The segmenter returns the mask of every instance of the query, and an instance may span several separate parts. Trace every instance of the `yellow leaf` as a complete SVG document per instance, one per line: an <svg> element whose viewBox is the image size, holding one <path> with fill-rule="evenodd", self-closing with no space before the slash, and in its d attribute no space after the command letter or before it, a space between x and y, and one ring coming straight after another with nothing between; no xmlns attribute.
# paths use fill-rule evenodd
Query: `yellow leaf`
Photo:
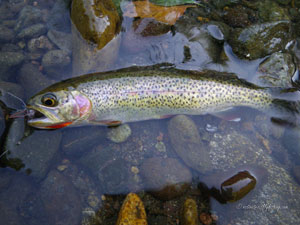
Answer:
<svg viewBox="0 0 300 225"><path fill-rule="evenodd" d="M186 9L190 7L195 7L195 5L189 5L169 6L170 7L165 6L161 6L153 4L147 0L145 1L137 1L129 3L125 8L124 16L131 17L152 18L156 19L158 21L172 25L175 24L176 20L181 16L182 16Z"/></svg>

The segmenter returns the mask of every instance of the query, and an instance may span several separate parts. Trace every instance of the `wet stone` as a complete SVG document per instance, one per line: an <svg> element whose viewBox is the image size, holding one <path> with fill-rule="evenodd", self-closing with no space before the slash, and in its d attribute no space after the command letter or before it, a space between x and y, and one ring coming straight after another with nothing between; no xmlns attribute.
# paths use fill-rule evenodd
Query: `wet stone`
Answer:
<svg viewBox="0 0 300 225"><path fill-rule="evenodd" d="M46 224L78 224L81 213L80 209L81 203L79 196L77 191L68 178L56 171L52 169L49 173L44 181L42 182L41 187L38 193L39 198L42 202L48 219Z"/></svg>
<svg viewBox="0 0 300 225"><path fill-rule="evenodd" d="M9 43L5 43L7 44L3 44L1 47L1 51L6 52L20 52L21 50L21 48L17 45Z"/></svg>
<svg viewBox="0 0 300 225"><path fill-rule="evenodd" d="M229 43L232 47L233 50L239 57L251 59L255 59L260 58L273 53L283 50L288 42L292 40L291 36L290 27L290 21L279 21L254 25L253 25L243 29L235 29L235 30L229 41Z"/></svg>
<svg viewBox="0 0 300 225"><path fill-rule="evenodd" d="M300 186L300 165L296 166L294 166L292 170L293 174L293 175Z"/></svg>
<svg viewBox="0 0 300 225"><path fill-rule="evenodd" d="M16 161L20 161L18 166L22 168L22 171L30 175L39 179L43 178L46 174L51 166L51 162L55 159L55 155L59 148L61 138L61 134L58 130L53 132L41 131L37 131L33 133L29 136L22 139L15 139L15 141L10 141L10 140L6 142L6 148L9 152L7 158L12 163ZM15 135L15 133L10 132L8 138L9 140L11 135Z"/></svg>
<svg viewBox="0 0 300 225"><path fill-rule="evenodd" d="M288 149L289 153L294 157L299 160L300 158L300 144L299 140L300 136L300 130L299 128L295 128L293 129L286 129L282 138L282 140L284 147Z"/></svg>
<svg viewBox="0 0 300 225"><path fill-rule="evenodd" d="M62 79L64 73L71 61L70 57L67 52L60 50L52 50L50 51L49 51L43 56L42 61L42 65L44 68L46 72L51 78L58 79Z"/></svg>
<svg viewBox="0 0 300 225"><path fill-rule="evenodd" d="M114 159L109 162L106 162L106 164L102 165L101 169L98 172L98 178L100 182L102 185L104 194L121 194L125 193L129 191L128 189L130 186L130 176L134 175L130 172L130 168L128 164L124 160L118 159L114 160Z"/></svg>
<svg viewBox="0 0 300 225"><path fill-rule="evenodd" d="M25 91L27 99L31 97L38 92L54 83L55 81L48 78L43 74L39 71L38 65L34 65L30 63L25 63L21 68L17 77L17 81L25 88Z"/></svg>
<svg viewBox="0 0 300 225"><path fill-rule="evenodd" d="M259 5L258 9L260 18L264 20L264 22L269 22L274 21L274 22L282 20L290 20L288 11L287 9L280 6L275 2L270 0L266 0L268 1L263 1L259 2Z"/></svg>
<svg viewBox="0 0 300 225"><path fill-rule="evenodd" d="M147 225L147 218L144 206L142 201L137 194L133 193L129 193L126 197L123 203L119 213L118 219L116 223L116 225Z"/></svg>
<svg viewBox="0 0 300 225"><path fill-rule="evenodd" d="M61 173L68 179L69 179L74 186L78 191L79 193L78 197L79 196L83 205L82 208L84 208L88 207L93 209L94 210L98 210L101 206L102 201L101 200L100 195L101 197L101 191L99 186L84 168L78 166L74 164L67 160L63 160L58 166L57 169L62 168L62 169Z"/></svg>
<svg viewBox="0 0 300 225"><path fill-rule="evenodd" d="M24 95L24 91L22 87L20 85L10 82L6 82L2 81L2 83L0 80L0 90L3 90L12 94L22 99L23 99ZM5 102L4 100L4 104L5 104L9 107L13 108L15 107L11 107L10 102Z"/></svg>
<svg viewBox="0 0 300 225"><path fill-rule="evenodd" d="M229 9L225 11L225 13L223 17L226 23L227 24L232 27L240 27L242 28L247 26L251 24L251 22L249 19L250 16L247 14L250 14L249 10L242 6L235 6L237 7L229 8Z"/></svg>
<svg viewBox="0 0 300 225"><path fill-rule="evenodd" d="M53 29L64 32L66 31L69 32L70 30L70 10L71 0L56 0L50 12L48 21L47 22L47 26L49 29Z"/></svg>
<svg viewBox="0 0 300 225"><path fill-rule="evenodd" d="M265 168L268 174L268 179L256 179L258 184L262 182L264 183L261 188L256 188L247 196L235 203L237 204L257 206L261 207L268 206L274 206L261 210L233 210L232 219L231 223L235 224L239 223L242 224L257 223L261 224L261 220L265 224L276 222L279 223L292 224L299 220L299 213L296 212L300 206L299 204L300 198L296 193L300 192L300 187L294 180L287 170L282 167L282 165L272 158L267 150L252 142L249 138L229 127L224 133L214 133L213 138L210 142L210 153L214 169L220 171L229 171L229 170L246 164L250 164ZM285 209L281 208L280 210L274 209L275 206L285 207ZM213 203L212 208L217 207L217 204ZM234 209L236 209L234 203L233 205Z"/></svg>
<svg viewBox="0 0 300 225"><path fill-rule="evenodd" d="M8 80L11 73L10 73L13 70L17 69L20 64L22 63L25 58L23 54L20 52L0 52L0 79L4 81ZM11 71L9 72L7 71Z"/></svg>
<svg viewBox="0 0 300 225"><path fill-rule="evenodd" d="M67 33L55 30L54 31L53 29L48 31L47 36L58 48L62 50L67 52L69 55L72 51L72 35L69 33Z"/></svg>
<svg viewBox="0 0 300 225"><path fill-rule="evenodd" d="M80 156L84 154L88 154L88 152L92 150L94 146L96 146L102 142L105 138L106 129L103 127L78 127L80 128L68 129L63 130L62 149L66 155L75 156Z"/></svg>
<svg viewBox="0 0 300 225"><path fill-rule="evenodd" d="M185 200L182 211L181 219L180 221L182 225L198 225L198 212L197 205L195 200L191 198L189 198Z"/></svg>
<svg viewBox="0 0 300 225"><path fill-rule="evenodd" d="M113 142L117 143L121 143L124 142L130 137L131 133L131 129L129 125L127 124L122 124L122 125L115 127L110 128L107 134L107 138Z"/></svg>
<svg viewBox="0 0 300 225"><path fill-rule="evenodd" d="M13 225L18 224L22 224L23 220L20 215L19 211L20 205L22 205L26 199L27 195L32 192L35 192L36 190L26 177L20 176L13 176L13 180L9 186L5 191L1 191L0 196L0 208L1 224Z"/></svg>
<svg viewBox="0 0 300 225"><path fill-rule="evenodd" d="M22 39L26 39L35 38L40 36L46 33L47 31L47 30L44 24L39 23L23 29L17 34L17 38Z"/></svg>
<svg viewBox="0 0 300 225"><path fill-rule="evenodd" d="M0 42L6 42L11 41L14 37L14 32L10 29L5 26L1 25L0 26Z"/></svg>
<svg viewBox="0 0 300 225"><path fill-rule="evenodd" d="M35 7L27 5L21 10L14 29L16 30L14 31L19 31L23 28L25 28L40 22L41 20L42 22L42 14L41 10Z"/></svg>
<svg viewBox="0 0 300 225"><path fill-rule="evenodd" d="M261 84L265 86L269 86L285 88L289 88L293 87L291 81L294 74L296 68L291 55L287 53L273 53L270 57L260 64L258 71L259 74L258 79Z"/></svg>
<svg viewBox="0 0 300 225"><path fill-rule="evenodd" d="M168 131L172 145L174 149L180 158L184 161L186 165L196 170L201 173L205 173L211 170L212 166L208 150L201 141L199 133L196 126L192 120L186 116L180 115L171 119L168 125Z"/></svg>
<svg viewBox="0 0 300 225"><path fill-rule="evenodd" d="M174 158L162 158L157 157L153 158L150 158L144 161L140 169L142 177L144 178L146 185L145 189L149 191L156 197L163 200L170 200L183 195L190 185L192 178L192 176L189 170L177 160Z"/></svg>
<svg viewBox="0 0 300 225"><path fill-rule="evenodd" d="M284 5L288 5L291 1L292 0L276 0L276 2L277 2Z"/></svg>
<svg viewBox="0 0 300 225"><path fill-rule="evenodd" d="M44 52L46 50L50 50L54 47L53 46L46 36L41 36L37 38L35 38L30 40L27 45L28 45L28 50L31 52Z"/></svg>

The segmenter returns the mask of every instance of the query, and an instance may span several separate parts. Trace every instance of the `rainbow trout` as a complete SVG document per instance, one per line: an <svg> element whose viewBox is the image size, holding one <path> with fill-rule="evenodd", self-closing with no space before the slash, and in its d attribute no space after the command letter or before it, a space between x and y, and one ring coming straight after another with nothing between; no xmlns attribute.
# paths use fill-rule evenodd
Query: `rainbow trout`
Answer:
<svg viewBox="0 0 300 225"><path fill-rule="evenodd" d="M51 86L42 91L30 99L27 106L28 118L28 125L42 129L54 129L69 126L78 126L91 124L112 125L136 121L165 118L171 115L181 114L196 115L219 112L235 106L248 106L260 110L267 110L275 105L272 95L268 89L258 87L238 78L231 74L226 74L218 75L219 72L213 71L209 71L201 72L174 70L170 72L165 71L132 69L125 69L113 72L99 73L90 74L66 80Z"/></svg>

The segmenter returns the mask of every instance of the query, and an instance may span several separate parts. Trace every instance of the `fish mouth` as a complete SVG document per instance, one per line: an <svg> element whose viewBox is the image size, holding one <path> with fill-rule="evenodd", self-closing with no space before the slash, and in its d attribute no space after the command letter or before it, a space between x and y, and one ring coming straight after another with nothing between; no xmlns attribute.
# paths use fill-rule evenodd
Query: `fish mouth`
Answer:
<svg viewBox="0 0 300 225"><path fill-rule="evenodd" d="M38 107L30 105L28 106L27 107L27 123L31 126L39 128L44 128L50 125L56 124L61 122L57 116L57 115L54 110L51 110L51 111L45 108Z"/></svg>

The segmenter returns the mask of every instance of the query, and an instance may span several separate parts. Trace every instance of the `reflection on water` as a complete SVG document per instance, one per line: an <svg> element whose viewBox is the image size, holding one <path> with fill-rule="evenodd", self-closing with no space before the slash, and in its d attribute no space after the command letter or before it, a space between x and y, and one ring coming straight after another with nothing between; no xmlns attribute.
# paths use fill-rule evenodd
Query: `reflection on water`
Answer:
<svg viewBox="0 0 300 225"><path fill-rule="evenodd" d="M297 1L285 6L263 0L257 5L251 2L223 6L219 0L203 7L190 8L174 25L165 24L150 18L133 18L122 16L120 39L112 52L107 47L112 64L104 68L96 61L89 62L93 67L80 72L71 70L78 57L70 47L72 35L69 11L71 1L37 1L1 0L0 5L0 26L0 68L1 108L0 127L1 135L0 182L0 220L6 224L119 224L128 218L145 223L145 211L148 224L238 224L277 224L295 224L299 221L300 187L295 178L299 179L300 149L300 129L297 123L289 124L272 122L270 115L248 108L239 108L220 118L212 115L190 116L181 115L162 120L153 120L130 123L126 129L97 126L60 129L52 131L36 130L26 126L25 118L7 119L6 115L11 109L23 109L22 103L10 95L4 95L8 92L26 101L32 95L53 83L86 71L101 71L126 67L134 65L141 66L168 63L164 68L173 67L185 70L198 70L211 69L223 72L233 72L242 78L259 85L277 87L276 99L299 101L297 92L281 94L281 88L294 88L298 82L297 72L298 46L291 38L285 24L276 21L287 20L292 24L299 19L292 13L299 8ZM245 45L232 38L239 32L236 27L248 33L250 38L256 30L258 43L266 43L266 51L251 45L251 41ZM281 43L281 36L269 38L271 31L285 34L287 38ZM271 8L278 16L263 14L267 8ZM266 37L258 35L263 26L265 30ZM258 17L265 25L258 28ZM79 46L77 47L86 54L92 54ZM229 121L240 117L240 122ZM73 66L70 61L73 52ZM225 6L231 8L227 12Z"/></svg>

